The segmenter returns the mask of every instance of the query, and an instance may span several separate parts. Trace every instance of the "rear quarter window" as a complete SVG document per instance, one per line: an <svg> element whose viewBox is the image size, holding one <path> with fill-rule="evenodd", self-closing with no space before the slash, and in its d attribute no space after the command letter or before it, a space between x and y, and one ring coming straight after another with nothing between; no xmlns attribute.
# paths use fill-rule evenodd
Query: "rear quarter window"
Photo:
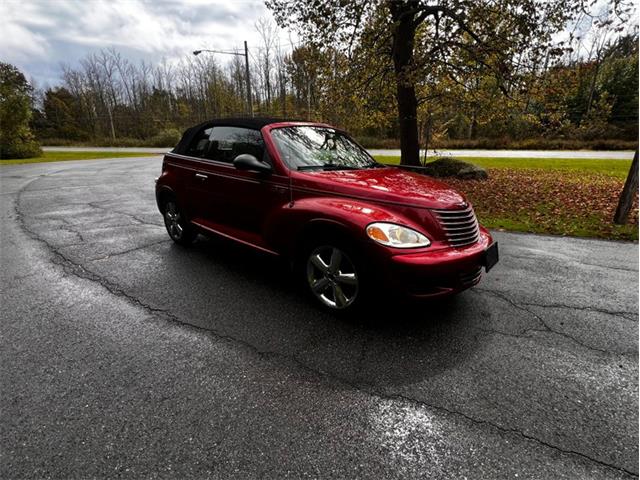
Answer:
<svg viewBox="0 0 640 480"><path fill-rule="evenodd" d="M213 128L208 128L203 130L196 134L191 142L187 148L186 155L196 157L204 157L209 149L210 138Z"/></svg>
<svg viewBox="0 0 640 480"><path fill-rule="evenodd" d="M263 159L265 150L262 136L260 132L256 130L244 128L219 126L220 127L214 127L211 133L209 150L205 157L213 160L231 163L238 155L245 154L250 154L259 159Z"/></svg>

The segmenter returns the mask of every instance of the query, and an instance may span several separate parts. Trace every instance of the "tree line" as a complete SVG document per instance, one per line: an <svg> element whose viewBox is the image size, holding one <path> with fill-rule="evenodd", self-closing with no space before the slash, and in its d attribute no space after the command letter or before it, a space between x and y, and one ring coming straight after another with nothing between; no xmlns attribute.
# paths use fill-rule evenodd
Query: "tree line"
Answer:
<svg viewBox="0 0 640 480"><path fill-rule="evenodd" d="M307 29L298 43L282 44L275 24L263 20L256 24L261 43L250 47L250 73L255 115L324 121L350 131L367 146L393 147L409 141L411 148L439 146L509 146L528 141L571 141L578 145L598 139L638 141L638 26L623 26L610 20L611 14L589 18L572 10L552 10L534 16L529 9L541 6L535 0L506 0L507 10L478 9L483 2L442 3L453 10L429 10L430 4L418 2L347 2L346 12L326 1L327 11L304 2L268 1L282 27ZM73 66L62 66L61 85L43 90L27 88L32 110L30 124L40 143L83 142L97 144L170 146L186 127L214 117L245 115L247 111L244 58L209 55L187 55L178 62L134 63L112 47L92 53ZM572 24L581 26L560 42L554 34ZM410 60L397 51L399 42L411 44ZM414 37L399 38L398 28L404 21ZM402 105L405 92L412 91L410 105ZM529 17L517 16L522 9ZM545 2L553 6L564 2Z"/></svg>

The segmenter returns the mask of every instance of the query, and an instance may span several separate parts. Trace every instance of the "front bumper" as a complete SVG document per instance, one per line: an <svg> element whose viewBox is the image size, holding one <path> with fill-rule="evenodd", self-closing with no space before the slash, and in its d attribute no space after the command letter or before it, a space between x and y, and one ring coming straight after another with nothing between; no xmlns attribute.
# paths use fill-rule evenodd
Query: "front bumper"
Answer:
<svg viewBox="0 0 640 480"><path fill-rule="evenodd" d="M393 254L387 258L383 267L383 277L387 287L399 293L418 298L424 298L444 296L454 294L476 285L480 281L485 263L485 251L494 242L487 230L481 229L480 239L477 243L461 248L447 248L430 251L426 250L419 252Z"/></svg>

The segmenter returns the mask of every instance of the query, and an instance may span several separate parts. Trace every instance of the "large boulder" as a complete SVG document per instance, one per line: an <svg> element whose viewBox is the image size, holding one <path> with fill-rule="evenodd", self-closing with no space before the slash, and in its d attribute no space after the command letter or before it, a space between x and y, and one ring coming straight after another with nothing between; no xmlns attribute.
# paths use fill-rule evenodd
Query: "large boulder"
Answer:
<svg viewBox="0 0 640 480"><path fill-rule="evenodd" d="M446 157L448 158L439 158L426 164L422 172L431 176L440 178L453 177L461 179L487 179L488 175L485 169L477 165L454 158Z"/></svg>

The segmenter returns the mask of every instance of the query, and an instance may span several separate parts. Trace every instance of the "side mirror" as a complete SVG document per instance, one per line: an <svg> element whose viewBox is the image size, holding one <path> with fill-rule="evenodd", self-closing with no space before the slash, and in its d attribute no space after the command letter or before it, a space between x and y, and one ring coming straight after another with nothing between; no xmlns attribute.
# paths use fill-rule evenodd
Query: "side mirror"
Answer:
<svg viewBox="0 0 640 480"><path fill-rule="evenodd" d="M272 173L272 167L268 164L259 160L254 156L250 154L241 154L234 159L233 164L238 170L246 170L255 171L263 173Z"/></svg>

